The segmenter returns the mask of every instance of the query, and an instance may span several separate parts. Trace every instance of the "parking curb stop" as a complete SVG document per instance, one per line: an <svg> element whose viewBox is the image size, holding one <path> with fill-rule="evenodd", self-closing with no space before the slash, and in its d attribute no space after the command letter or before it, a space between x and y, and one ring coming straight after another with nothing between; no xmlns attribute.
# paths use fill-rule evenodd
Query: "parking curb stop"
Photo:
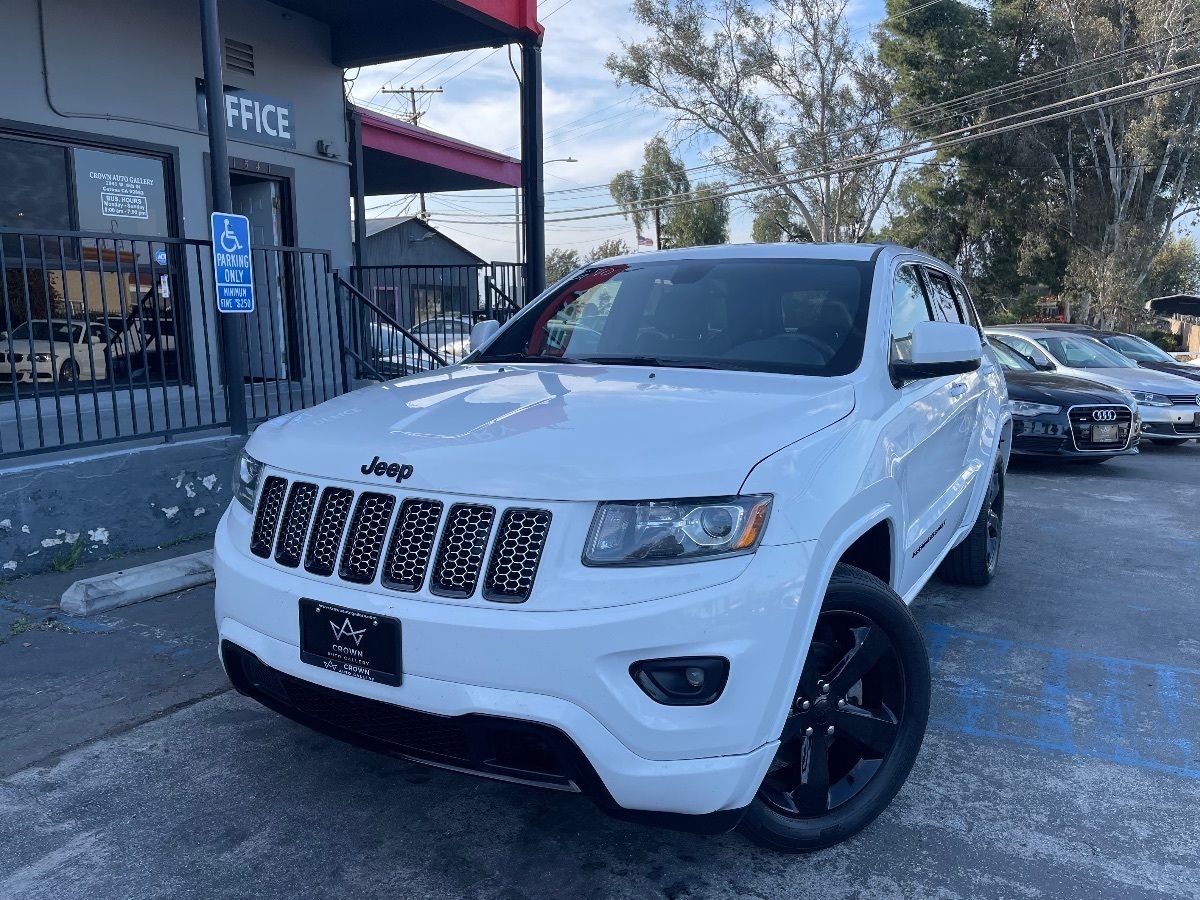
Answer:
<svg viewBox="0 0 1200 900"><path fill-rule="evenodd" d="M205 584L214 581L213 562L213 551L209 549L194 553L76 581L61 596L60 607L64 612L77 616L87 616Z"/></svg>

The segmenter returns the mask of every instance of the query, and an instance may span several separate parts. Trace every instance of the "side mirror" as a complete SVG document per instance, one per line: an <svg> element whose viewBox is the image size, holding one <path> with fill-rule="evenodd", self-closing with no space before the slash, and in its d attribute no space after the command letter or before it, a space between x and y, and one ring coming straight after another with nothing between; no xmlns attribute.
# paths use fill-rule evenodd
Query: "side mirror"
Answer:
<svg viewBox="0 0 1200 900"><path fill-rule="evenodd" d="M1055 371L1056 369L1054 363L1047 360L1040 361L1035 359L1030 360L1030 363L1039 371Z"/></svg>
<svg viewBox="0 0 1200 900"><path fill-rule="evenodd" d="M935 321L918 322L913 328L910 360L893 360L890 366L890 372L894 382L901 382L960 374L976 370L980 367L982 356L982 345L979 333L974 327L966 324Z"/></svg>
<svg viewBox="0 0 1200 900"><path fill-rule="evenodd" d="M469 350L473 352L485 346L499 330L500 326L496 320L484 320L475 324L471 330L469 340Z"/></svg>

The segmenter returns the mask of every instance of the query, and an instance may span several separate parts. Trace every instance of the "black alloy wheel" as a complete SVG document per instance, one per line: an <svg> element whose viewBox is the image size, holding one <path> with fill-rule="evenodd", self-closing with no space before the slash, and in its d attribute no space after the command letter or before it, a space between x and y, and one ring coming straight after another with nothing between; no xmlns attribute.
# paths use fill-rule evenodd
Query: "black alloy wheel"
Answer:
<svg viewBox="0 0 1200 900"><path fill-rule="evenodd" d="M923 738L929 707L930 677L927 652L918 626L901 599L885 583L851 566L838 565L816 625L801 677L781 734L777 753L741 828L759 844L787 852L813 851L844 840L864 828L887 806L906 780Z"/></svg>
<svg viewBox="0 0 1200 900"><path fill-rule="evenodd" d="M989 577L994 575L999 556L1002 534L1004 496L1002 488L1002 477L999 467L994 467L992 472L984 505L986 512L986 566Z"/></svg>
<svg viewBox="0 0 1200 900"><path fill-rule="evenodd" d="M990 583L996 572L1002 541L1004 517L1004 475L999 461L992 471L983 503L973 526L964 539L948 553L938 569L938 574L947 582L960 585L981 586Z"/></svg>
<svg viewBox="0 0 1200 900"><path fill-rule="evenodd" d="M63 384L72 384L78 379L78 367L73 359L68 358L61 363L58 370L57 377L59 382Z"/></svg>

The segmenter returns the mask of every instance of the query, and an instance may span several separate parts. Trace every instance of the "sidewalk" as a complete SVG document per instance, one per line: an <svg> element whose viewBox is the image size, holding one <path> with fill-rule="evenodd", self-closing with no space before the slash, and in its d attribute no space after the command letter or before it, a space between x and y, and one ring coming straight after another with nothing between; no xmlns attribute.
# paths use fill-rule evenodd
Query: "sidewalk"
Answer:
<svg viewBox="0 0 1200 900"><path fill-rule="evenodd" d="M0 778L36 764L51 762L63 753L104 736L116 734L168 712L230 688L217 658L212 613L213 587L209 584L84 619L67 616L56 609L60 594L76 580L211 548L211 539L126 555L118 559L85 564L63 573L48 572L0 585Z"/></svg>

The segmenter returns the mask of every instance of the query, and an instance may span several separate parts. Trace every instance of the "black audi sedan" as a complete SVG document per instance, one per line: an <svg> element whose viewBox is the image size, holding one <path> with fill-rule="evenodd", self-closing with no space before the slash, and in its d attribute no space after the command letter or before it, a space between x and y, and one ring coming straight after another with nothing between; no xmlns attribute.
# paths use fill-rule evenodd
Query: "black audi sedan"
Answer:
<svg viewBox="0 0 1200 900"><path fill-rule="evenodd" d="M1097 463L1122 455L1136 455L1140 434L1140 421L1133 398L1118 389L1083 379L1039 371L1025 358L998 338L990 338L989 343L1004 371L1013 417L1013 453L1034 457L1052 457Z"/></svg>

